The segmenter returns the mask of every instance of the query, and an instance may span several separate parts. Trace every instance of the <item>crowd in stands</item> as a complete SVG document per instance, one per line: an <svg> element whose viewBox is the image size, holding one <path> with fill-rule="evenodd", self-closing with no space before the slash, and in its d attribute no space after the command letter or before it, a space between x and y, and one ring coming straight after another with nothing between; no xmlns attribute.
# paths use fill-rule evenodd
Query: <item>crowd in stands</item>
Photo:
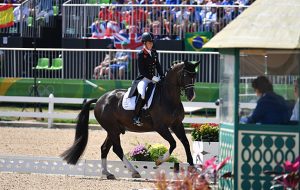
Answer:
<svg viewBox="0 0 300 190"><path fill-rule="evenodd" d="M80 3L111 3L100 7L97 17L90 25L90 36L93 38L112 38L112 34L117 33L129 33L129 29L133 26L137 27L137 33L152 32L156 38L163 39L183 39L186 32L199 32L203 31L208 32L217 33L244 10L243 6L250 5L254 0L173 0L167 0L165 1L159 0L81 0ZM55 5L60 5L65 1L59 0L36 0L36 19L49 22L49 17L55 15ZM33 14L33 1L29 0L28 3L23 3L22 6L15 7L14 13L15 23L21 22L21 13L24 21L27 22L31 21ZM21 3L25 0L3 0L4 3ZM156 5L154 6L120 6L120 4L137 5ZM223 7L218 5L230 6L232 7ZM174 7L170 5L183 5ZM29 16L30 20L28 21Z"/></svg>
<svg viewBox="0 0 300 190"><path fill-rule="evenodd" d="M123 1L112 1L111 6L102 6L99 11L98 17L90 27L93 38L106 38L112 36L112 33L128 33L128 29L131 26L137 26L138 33L142 33L146 31L152 32L157 38L184 38L184 34L187 32L193 32L208 31L214 33L214 34L218 32L228 23L238 16L243 9L242 6L250 5L254 0L202 0L192 1L188 0L184 1L178 0L169 0L165 1L153 0L139 0L133 1L125 0ZM134 7L126 6L122 7L117 4L152 4L156 6ZM184 5L181 7L164 6L167 5L177 4ZM230 7L223 7L218 5L225 5L223 6L234 5ZM196 5L208 5L204 7L196 6Z"/></svg>

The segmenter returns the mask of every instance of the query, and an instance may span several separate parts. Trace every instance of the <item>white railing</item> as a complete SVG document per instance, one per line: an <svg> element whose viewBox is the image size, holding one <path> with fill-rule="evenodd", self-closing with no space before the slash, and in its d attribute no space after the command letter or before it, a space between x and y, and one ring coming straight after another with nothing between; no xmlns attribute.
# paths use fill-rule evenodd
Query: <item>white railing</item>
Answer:
<svg viewBox="0 0 300 190"><path fill-rule="evenodd" d="M19 117L42 118L48 118L48 128L51 128L53 125L53 118L66 119L76 119L78 114L79 113L59 113L54 111L54 104L82 104L85 99L83 98L56 98L51 93L49 97L35 97L13 96L0 96L0 102L7 102L30 103L44 103L48 104L48 112L33 112L11 111L0 111L0 117ZM219 123L219 107L214 104L216 103L202 102L183 102L183 105L186 112L190 112L202 109L216 109L216 117L203 117L195 116L191 117L187 116L183 121L183 123ZM94 115L90 115L90 119L95 119Z"/></svg>
<svg viewBox="0 0 300 190"><path fill-rule="evenodd" d="M62 61L63 67L59 70L49 70L45 69L37 70L36 74L37 78L80 79L100 79L98 67L104 59L106 54L114 54L121 50L113 49L63 49L41 48L34 49L34 48L0 48L0 77L5 78L33 78L34 74L33 68L40 58L46 58L48 61L48 68L52 65L54 60L59 57ZM183 51L165 51L159 50L158 53L160 62L164 72L168 70L175 60L176 61L180 60L201 61L198 71L196 82L216 83L219 81L219 52L205 52ZM133 80L138 74L136 54L139 50L122 50L123 52L127 52L129 54L128 67L123 77L117 75L119 74L115 71L109 72L113 75L100 78L106 80L112 79L125 80Z"/></svg>

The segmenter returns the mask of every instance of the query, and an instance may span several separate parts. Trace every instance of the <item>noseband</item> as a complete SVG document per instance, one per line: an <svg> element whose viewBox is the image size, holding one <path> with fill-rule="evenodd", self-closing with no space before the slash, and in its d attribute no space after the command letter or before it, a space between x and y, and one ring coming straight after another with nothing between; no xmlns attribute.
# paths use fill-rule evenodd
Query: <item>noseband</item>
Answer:
<svg viewBox="0 0 300 190"><path fill-rule="evenodd" d="M189 75L194 75L197 73L195 72L191 72L185 69L183 69L183 71L180 76L180 80L182 84L181 83L182 89L180 90L186 90L190 88L193 88L194 86L194 77L192 77L192 82L189 84L184 84L184 81L183 81L185 73L187 73Z"/></svg>

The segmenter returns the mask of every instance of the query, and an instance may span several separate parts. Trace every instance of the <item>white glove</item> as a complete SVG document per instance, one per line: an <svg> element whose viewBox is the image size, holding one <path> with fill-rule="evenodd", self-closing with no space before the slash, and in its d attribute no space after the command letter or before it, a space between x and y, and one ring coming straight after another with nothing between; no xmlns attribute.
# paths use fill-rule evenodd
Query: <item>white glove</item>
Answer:
<svg viewBox="0 0 300 190"><path fill-rule="evenodd" d="M154 76L153 75L152 81L156 83L160 81L160 77Z"/></svg>

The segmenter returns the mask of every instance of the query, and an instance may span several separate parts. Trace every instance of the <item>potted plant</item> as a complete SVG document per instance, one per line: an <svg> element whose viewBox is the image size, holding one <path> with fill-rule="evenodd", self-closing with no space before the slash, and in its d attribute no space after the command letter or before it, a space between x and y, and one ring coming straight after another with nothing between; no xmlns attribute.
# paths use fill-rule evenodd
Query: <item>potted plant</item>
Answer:
<svg viewBox="0 0 300 190"><path fill-rule="evenodd" d="M128 153L127 154L128 159L134 161L155 161L160 157L164 155L168 150L167 147L161 144L152 144L154 145L145 144L147 145L139 144L135 146L133 150ZM175 156L171 155L167 162L173 162L178 163L179 161Z"/></svg>
<svg viewBox="0 0 300 190"><path fill-rule="evenodd" d="M219 154L219 125L214 123L205 123L201 124L190 124L193 129L191 133L192 138L193 142L193 147L194 155L193 153L194 163L197 164L202 164L211 157L216 156Z"/></svg>

